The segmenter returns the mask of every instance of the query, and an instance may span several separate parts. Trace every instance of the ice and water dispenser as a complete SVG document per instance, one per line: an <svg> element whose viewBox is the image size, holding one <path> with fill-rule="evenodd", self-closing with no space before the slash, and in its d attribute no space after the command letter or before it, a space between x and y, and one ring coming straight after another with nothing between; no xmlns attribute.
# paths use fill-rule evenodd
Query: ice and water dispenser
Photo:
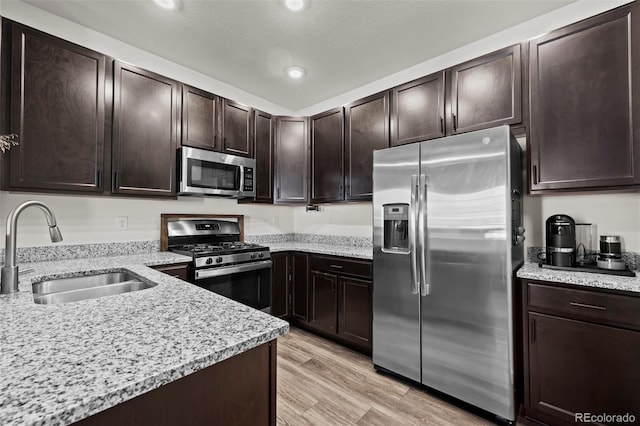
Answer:
<svg viewBox="0 0 640 426"><path fill-rule="evenodd" d="M383 246L383 251L388 252L405 253L409 253L409 204L384 204L383 209L384 237Z"/></svg>

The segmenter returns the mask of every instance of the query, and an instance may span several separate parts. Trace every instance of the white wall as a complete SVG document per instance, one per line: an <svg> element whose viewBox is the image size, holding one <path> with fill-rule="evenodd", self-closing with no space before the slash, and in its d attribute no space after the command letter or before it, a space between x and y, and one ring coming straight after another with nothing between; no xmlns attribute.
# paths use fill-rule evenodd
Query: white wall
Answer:
<svg viewBox="0 0 640 426"><path fill-rule="evenodd" d="M526 246L544 246L545 222L546 218L557 213L567 214L579 223L593 223L596 229L593 238L593 249L598 249L598 235L620 235L623 239L623 251L629 251L640 252L640 195L636 193L620 194L577 195L565 196L531 196L525 197L524 204L526 236Z"/></svg>
<svg viewBox="0 0 640 426"><path fill-rule="evenodd" d="M320 234L329 235L347 236L368 237L372 237L372 203L356 203L354 204L341 204L319 205L319 211L312 211L306 212L304 207L294 207L294 228L296 233Z"/></svg>
<svg viewBox="0 0 640 426"><path fill-rule="evenodd" d="M294 232L293 208L287 207L239 204L235 201L221 198L181 197L177 200L142 199L138 198L74 196L12 193L0 192L0 235L4 235L5 229L4 221L11 209L24 201L33 199L42 201L48 204L55 214L64 239L64 244L145 240L160 240L160 213L245 214L245 231L247 235L282 233ZM23 212L18 221L18 247L45 245L50 245L46 222L43 214L37 209L31 208ZM124 231L117 230L116 216L128 216L128 229ZM0 238L0 247L4 247L4 238Z"/></svg>

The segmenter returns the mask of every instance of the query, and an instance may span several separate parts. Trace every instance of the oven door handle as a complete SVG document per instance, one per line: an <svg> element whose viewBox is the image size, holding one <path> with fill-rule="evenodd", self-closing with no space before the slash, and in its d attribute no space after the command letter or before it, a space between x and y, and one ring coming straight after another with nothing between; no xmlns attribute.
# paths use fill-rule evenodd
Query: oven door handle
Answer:
<svg viewBox="0 0 640 426"><path fill-rule="evenodd" d="M251 271L270 268L272 264L272 260L264 260L266 261L254 262L246 264L236 265L225 267L215 268L199 270L195 271L195 279L197 280L209 278L214 277L223 276L231 274Z"/></svg>

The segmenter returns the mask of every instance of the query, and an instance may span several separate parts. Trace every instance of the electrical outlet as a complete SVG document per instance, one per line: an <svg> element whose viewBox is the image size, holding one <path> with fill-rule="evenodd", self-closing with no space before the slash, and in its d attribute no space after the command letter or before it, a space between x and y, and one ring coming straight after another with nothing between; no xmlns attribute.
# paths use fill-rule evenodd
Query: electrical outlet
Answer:
<svg viewBox="0 0 640 426"><path fill-rule="evenodd" d="M117 229L120 230L127 230L128 228L128 217L126 216L117 216L116 221Z"/></svg>
<svg viewBox="0 0 640 426"><path fill-rule="evenodd" d="M278 226L279 224L279 216L278 218L277 216L272 218L272 222L274 226Z"/></svg>

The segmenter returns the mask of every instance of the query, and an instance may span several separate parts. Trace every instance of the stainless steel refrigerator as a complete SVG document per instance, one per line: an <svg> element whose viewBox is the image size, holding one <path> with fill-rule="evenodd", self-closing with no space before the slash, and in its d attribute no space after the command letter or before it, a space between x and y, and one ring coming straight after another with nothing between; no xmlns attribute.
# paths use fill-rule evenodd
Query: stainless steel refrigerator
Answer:
<svg viewBox="0 0 640 426"><path fill-rule="evenodd" d="M464 401L507 420L515 420L514 388L513 293L513 271L523 263L522 191L521 148L506 125L490 129L381 150L374 153L373 187L374 248L373 263L373 361L376 368L390 371Z"/></svg>

